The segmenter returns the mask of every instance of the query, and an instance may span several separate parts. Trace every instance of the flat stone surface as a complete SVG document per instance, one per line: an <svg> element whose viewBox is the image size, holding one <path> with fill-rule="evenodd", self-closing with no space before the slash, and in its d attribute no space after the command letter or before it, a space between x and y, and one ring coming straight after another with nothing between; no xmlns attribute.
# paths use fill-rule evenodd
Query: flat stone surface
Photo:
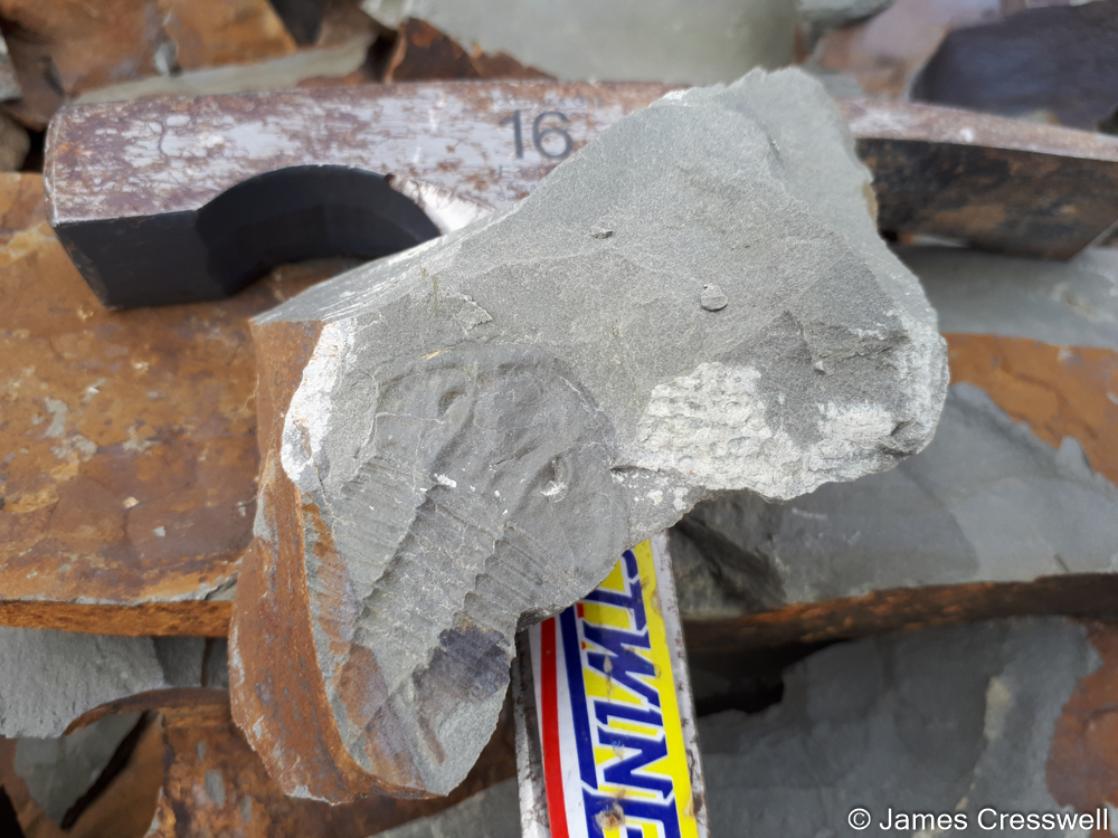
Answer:
<svg viewBox="0 0 1118 838"><path fill-rule="evenodd" d="M74 101L84 103L127 101L160 95L191 96L281 90L302 86L346 86L370 81L364 67L367 54L375 38L372 31L358 29L338 43L304 48L295 53L244 65L236 64L190 70L170 76L153 75L94 88L75 97Z"/></svg>
<svg viewBox="0 0 1118 838"><path fill-rule="evenodd" d="M719 785L707 789L714 834L801 835L842 834L849 811L858 805L872 812L877 823L891 807L898 812L955 812L967 815L969 826L950 833L966 836L988 835L978 826L978 810L989 805L1008 811L1062 811L1062 802L1048 786L1057 766L1071 768L1057 738L1065 706L1101 661L1083 626L1068 621L1012 620L885 636L827 648L786 672L781 703L754 717L730 712L700 722L705 774ZM878 834L910 836L921 832L921 824L898 822L898 828L878 830ZM1036 832L1048 836L1081 834L1069 829ZM1088 811L1105 802L1101 796L1090 805L1079 803Z"/></svg>
<svg viewBox="0 0 1118 838"><path fill-rule="evenodd" d="M477 44L482 50L506 52L518 60L564 79L638 80L700 84L733 80L755 66L774 68L792 63L797 12L795 3L778 0L719 0L698 5L681 0L646 0L635 15L630 7L585 0L572 0L559 6L543 0L445 3L434 0L365 0L361 6L380 21L392 26L406 16L427 20L464 44Z"/></svg>
<svg viewBox="0 0 1118 838"><path fill-rule="evenodd" d="M1066 262L1009 257L958 248L934 247L903 247L897 254L918 276L938 316L941 331L948 334L963 333L1027 339L1058 346L1118 349L1118 249L1095 247Z"/></svg>
<svg viewBox="0 0 1118 838"><path fill-rule="evenodd" d="M80 716L101 705L143 692L177 686L198 686L202 681L205 664L201 642L190 638L154 640L150 638L111 637L44 630L0 628L0 671L9 674L0 684L0 737L58 737Z"/></svg>
<svg viewBox="0 0 1118 838"><path fill-rule="evenodd" d="M470 838L518 838L522 835L519 808L518 788L515 780L506 780L468 798L443 812L418 819L381 833L381 838Z"/></svg>
<svg viewBox="0 0 1118 838"><path fill-rule="evenodd" d="M230 662L235 718L287 792L344 800L378 782L389 789L445 793L463 778L496 718L507 687L512 635L519 620L555 612L594 587L621 551L669 525L706 493L745 488L778 499L889 467L924 445L934 429L946 383L943 344L917 283L882 245L867 208L868 173L857 161L838 115L816 81L792 72L749 76L732 87L675 94L619 123L561 166L514 209L463 231L324 283L256 321L262 473L257 539L238 586ZM715 279L729 302L722 312L703 309L699 292Z"/></svg>

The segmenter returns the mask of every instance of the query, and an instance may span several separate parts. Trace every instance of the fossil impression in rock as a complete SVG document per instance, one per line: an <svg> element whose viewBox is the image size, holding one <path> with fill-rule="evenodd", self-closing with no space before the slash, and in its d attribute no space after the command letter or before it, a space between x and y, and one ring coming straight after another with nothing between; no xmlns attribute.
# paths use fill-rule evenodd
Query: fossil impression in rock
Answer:
<svg viewBox="0 0 1118 838"><path fill-rule="evenodd" d="M595 587L625 548L671 525L699 500L723 490L747 490L778 500L889 467L929 442L945 395L945 354L932 313L914 277L889 252L874 230L867 170L858 162L838 114L818 83L797 71L751 74L733 85L672 94L609 129L557 169L516 207L456 233L319 284L254 323L260 374L258 402L262 467L256 537L239 579L232 635L231 678L235 719L286 793L338 802L371 793L445 794L463 780L494 728L508 685L516 627L562 609Z"/></svg>

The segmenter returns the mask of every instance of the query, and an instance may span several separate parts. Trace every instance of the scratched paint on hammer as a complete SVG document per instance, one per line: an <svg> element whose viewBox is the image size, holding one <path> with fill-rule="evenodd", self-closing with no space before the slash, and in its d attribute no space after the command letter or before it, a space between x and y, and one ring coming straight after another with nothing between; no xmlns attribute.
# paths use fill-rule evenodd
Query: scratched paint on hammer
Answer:
<svg viewBox="0 0 1118 838"><path fill-rule="evenodd" d="M694 729L685 674L672 668L683 668L681 644L665 622L663 594L675 601L668 570L666 585L658 585L656 550L667 549L660 538L627 551L603 583L582 601L530 630L533 678L551 836L557 838L699 838L704 834L693 787L702 788L693 740Z"/></svg>

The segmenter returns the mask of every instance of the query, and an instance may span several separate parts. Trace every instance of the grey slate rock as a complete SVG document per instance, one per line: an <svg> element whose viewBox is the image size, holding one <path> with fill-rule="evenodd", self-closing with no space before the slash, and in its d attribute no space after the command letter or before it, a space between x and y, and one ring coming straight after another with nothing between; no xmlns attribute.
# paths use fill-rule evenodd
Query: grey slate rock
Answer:
<svg viewBox="0 0 1118 838"><path fill-rule="evenodd" d="M199 686L202 669L201 641L189 638L169 638L115 637L45 630L0 627L0 671L6 675L0 681L0 737L58 737L80 715L102 704L145 691L174 686Z"/></svg>
<svg viewBox="0 0 1118 838"><path fill-rule="evenodd" d="M941 332L960 332L1028 338L1049 343L1118 349L1118 248L1089 248L1068 263L1009 257L958 248L938 247L909 247L900 249L898 255L918 277L938 315Z"/></svg>
<svg viewBox="0 0 1118 838"><path fill-rule="evenodd" d="M780 500L891 467L929 442L947 385L944 349L930 308L914 278L884 246L866 207L870 180L835 109L818 82L797 71L751 74L733 85L674 93L614 126L559 167L517 207L468 229L320 284L255 321L257 333L306 323L322 330L285 418L280 465L306 508L317 508L346 575L339 588L337 560L315 555L324 534L309 525L297 550L306 563L308 602L326 694L334 703L346 683L371 683L358 669L371 655L392 707L394 746L410 750L430 791L446 792L464 776L493 727L505 692L512 637L518 622L556 612L593 588L624 549L669 526L705 495L739 488ZM338 718L343 741L360 764L367 719ZM711 314L699 304L702 287L717 282L729 302L726 311ZM455 662L465 652L494 663L488 678ZM433 757L420 730L436 728L444 758ZM256 535L266 543L274 537L262 508ZM615 231L605 240L589 234L600 227Z"/></svg>
<svg viewBox="0 0 1118 838"><path fill-rule="evenodd" d="M786 670L783 700L758 715L731 710L698 720L711 836L843 836L859 834L846 827L848 812L858 805L882 819L890 806L898 811L964 813L969 827L944 833L969 838L1002 833L979 829L977 810L989 804L1006 811L1068 812L1053 799L1046 786L1047 763L1056 721L1080 679L1094 670L1099 662L1081 624L1061 619L1017 619L893 634L828 647ZM386 838L514 838L519 835L515 782L506 781L442 813L383 833ZM879 830L875 827L863 834L928 837L937 833L908 829ZM1039 831L1029 835L1085 838L1081 832Z"/></svg>
<svg viewBox="0 0 1118 838"><path fill-rule="evenodd" d="M775 68L792 63L798 9L792 0L705 0L700 4L687 0L643 0L638 4L581 0L566 0L562 3L533 0L364 0L361 7L379 21L392 27L406 16L423 18L467 45L476 44L486 51L501 51L559 78L575 80L653 81L701 84L732 80L756 66Z"/></svg>
<svg viewBox="0 0 1118 838"><path fill-rule="evenodd" d="M989 804L1007 811L1063 811L1046 789L1046 766L1056 720L1079 680L1099 664L1082 625L1063 620L1008 620L876 637L827 648L786 671L783 701L758 715L746 716L733 711L699 721L713 835L807 836L856 834L845 827L848 811L861 805L882 819L890 806L899 811L964 812L970 827L948 833L966 838L994 834L977 826L977 810ZM877 830L872 834L910 837L921 832L913 829ZM1064 832L1029 832L1050 837Z"/></svg>
<svg viewBox="0 0 1118 838"><path fill-rule="evenodd" d="M770 504L755 496L731 493L699 506L670 536L682 612L689 617L712 617L765 610L788 603L814 602L892 588L983 581L1015 581L1069 572L1110 572L1118 568L1118 489L1090 469L1073 439L1057 450L1037 439L1027 427L1008 418L982 391L965 383L952 386L936 436L925 452L885 474L868 476L849 485L831 485L784 504Z"/></svg>

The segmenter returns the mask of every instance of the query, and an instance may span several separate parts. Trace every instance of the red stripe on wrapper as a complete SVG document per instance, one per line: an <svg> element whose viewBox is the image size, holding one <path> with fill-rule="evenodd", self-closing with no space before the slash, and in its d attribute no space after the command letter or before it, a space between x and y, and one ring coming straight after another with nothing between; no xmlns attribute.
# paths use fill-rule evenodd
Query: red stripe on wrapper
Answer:
<svg viewBox="0 0 1118 838"><path fill-rule="evenodd" d="M556 634L558 627L556 618L549 618L540 625L540 656L542 744L546 793L552 838L569 838L563 787L558 710L557 662Z"/></svg>

